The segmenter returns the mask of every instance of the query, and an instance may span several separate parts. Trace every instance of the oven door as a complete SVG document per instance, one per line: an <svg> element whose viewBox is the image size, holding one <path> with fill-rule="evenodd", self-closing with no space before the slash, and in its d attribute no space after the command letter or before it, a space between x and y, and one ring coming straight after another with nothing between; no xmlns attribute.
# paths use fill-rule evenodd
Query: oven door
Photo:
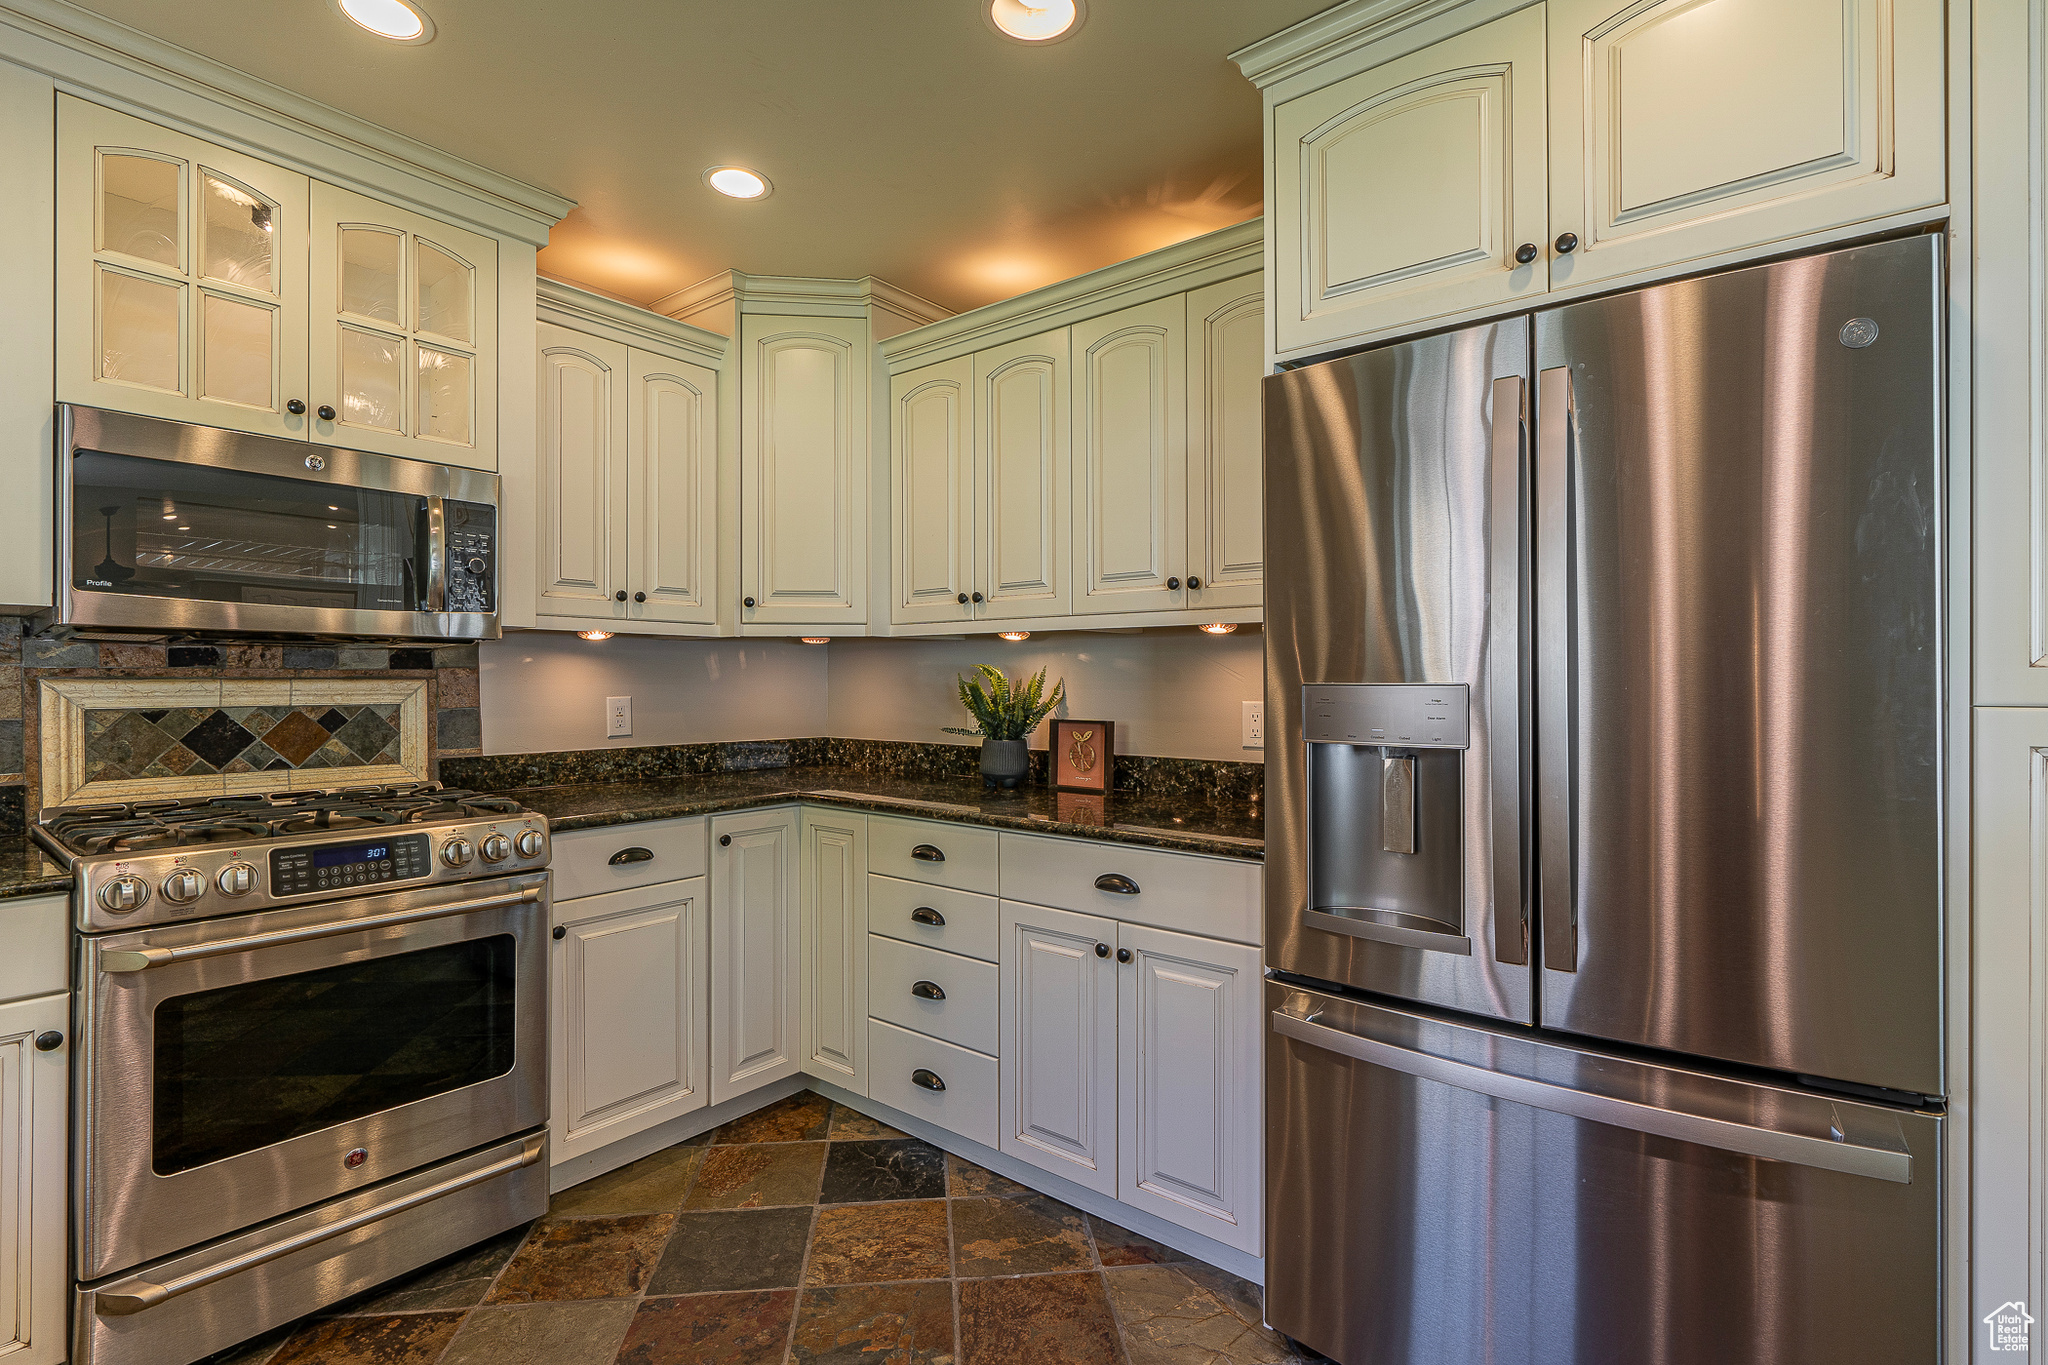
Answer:
<svg viewBox="0 0 2048 1365"><path fill-rule="evenodd" d="M538 1126L547 1118L546 945L549 880L542 872L81 939L82 1076L75 1090L74 1157L78 1275L92 1280Z"/></svg>
<svg viewBox="0 0 2048 1365"><path fill-rule="evenodd" d="M495 586L496 476L336 448L66 406L61 411L59 623L181 632L229 631L399 638L495 638L498 634Z"/></svg>

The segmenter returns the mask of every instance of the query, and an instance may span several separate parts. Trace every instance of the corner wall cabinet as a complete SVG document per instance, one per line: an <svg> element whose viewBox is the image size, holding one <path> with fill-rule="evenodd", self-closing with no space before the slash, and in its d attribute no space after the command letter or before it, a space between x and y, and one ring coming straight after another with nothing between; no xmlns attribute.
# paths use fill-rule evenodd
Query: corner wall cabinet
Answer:
<svg viewBox="0 0 2048 1365"><path fill-rule="evenodd" d="M1252 272L1262 235L1255 222L900 335L881 347L891 376L890 622L892 633L916 634L989 622L991 628L1068 629L1259 620L1262 606L1262 276ZM1067 319L1056 329L1026 331L1028 320Z"/></svg>
<svg viewBox="0 0 2048 1365"><path fill-rule="evenodd" d="M499 241L66 94L57 95L57 398L66 401L215 426L487 469L498 463Z"/></svg>
<svg viewBox="0 0 2048 1365"><path fill-rule="evenodd" d="M1265 95L1273 359L1290 360L1569 294L1639 282L1940 217L1946 194L1945 10L1939 0L1562 0L1519 8L1510 0L1482 0L1423 17L1363 3L1346 6L1232 54Z"/></svg>
<svg viewBox="0 0 2048 1365"><path fill-rule="evenodd" d="M0 940L8 945L7 959L0 966L0 1333L0 1358L21 1365L59 1365L67 1356L66 1316L70 1274L67 1259L69 1072L72 1054L69 967L68 897L59 895L0 903Z"/></svg>

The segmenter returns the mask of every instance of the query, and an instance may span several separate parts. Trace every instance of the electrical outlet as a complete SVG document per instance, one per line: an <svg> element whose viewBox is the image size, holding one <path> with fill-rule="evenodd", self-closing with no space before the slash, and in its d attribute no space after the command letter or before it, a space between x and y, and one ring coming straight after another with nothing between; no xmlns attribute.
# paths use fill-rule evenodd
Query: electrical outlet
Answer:
<svg viewBox="0 0 2048 1365"><path fill-rule="evenodd" d="M1263 701L1244 701L1242 705L1242 747L1249 749L1263 749Z"/></svg>
<svg viewBox="0 0 2048 1365"><path fill-rule="evenodd" d="M633 734L631 704L632 700L630 696L607 697L606 714L606 737L629 737Z"/></svg>

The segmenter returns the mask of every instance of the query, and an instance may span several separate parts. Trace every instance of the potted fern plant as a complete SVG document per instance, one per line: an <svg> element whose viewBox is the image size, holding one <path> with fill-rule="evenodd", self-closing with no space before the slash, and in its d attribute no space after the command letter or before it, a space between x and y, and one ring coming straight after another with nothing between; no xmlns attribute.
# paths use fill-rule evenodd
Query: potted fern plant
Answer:
<svg viewBox="0 0 2048 1365"><path fill-rule="evenodd" d="M1000 669L986 664L976 666L979 679L957 678L960 702L977 723L974 727L943 727L946 733L982 736L980 767L986 784L1014 790L1028 774L1029 763L1026 739L1064 700L1064 680L1045 693L1046 669L1042 668L1034 677L1013 684Z"/></svg>

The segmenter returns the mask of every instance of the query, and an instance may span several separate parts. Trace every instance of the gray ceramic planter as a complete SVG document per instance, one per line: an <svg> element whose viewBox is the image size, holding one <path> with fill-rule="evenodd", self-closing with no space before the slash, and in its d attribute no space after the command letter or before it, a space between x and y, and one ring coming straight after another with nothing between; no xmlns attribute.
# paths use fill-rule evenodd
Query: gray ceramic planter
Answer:
<svg viewBox="0 0 2048 1365"><path fill-rule="evenodd" d="M1029 753L1026 741L985 739L981 747L980 769L986 783L1013 790L1022 784L1029 772Z"/></svg>

